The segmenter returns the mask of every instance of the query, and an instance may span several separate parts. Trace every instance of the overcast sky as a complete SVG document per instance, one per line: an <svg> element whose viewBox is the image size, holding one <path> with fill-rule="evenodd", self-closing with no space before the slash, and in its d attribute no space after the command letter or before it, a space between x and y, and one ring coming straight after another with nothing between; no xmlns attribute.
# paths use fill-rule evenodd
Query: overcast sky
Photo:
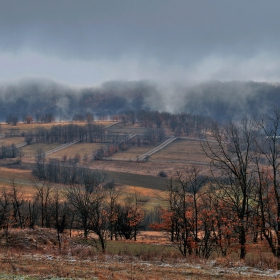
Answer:
<svg viewBox="0 0 280 280"><path fill-rule="evenodd" d="M280 82L280 0L115 0L0 0L0 81L2 82L24 78L41 77L76 86L93 85L112 80L148 80L164 83L180 82L185 83L215 80L227 81L236 80L246 80Z"/></svg>

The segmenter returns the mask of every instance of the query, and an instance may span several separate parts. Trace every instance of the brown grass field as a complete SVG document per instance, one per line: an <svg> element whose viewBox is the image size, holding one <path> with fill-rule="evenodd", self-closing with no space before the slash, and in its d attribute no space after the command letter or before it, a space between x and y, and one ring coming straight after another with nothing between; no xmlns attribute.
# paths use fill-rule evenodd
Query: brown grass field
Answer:
<svg viewBox="0 0 280 280"><path fill-rule="evenodd" d="M70 146L57 152L51 154L46 158L56 158L60 159L65 155L67 155L68 158L73 157L77 154L78 154L81 156L81 160L85 155L89 155L89 156L93 154L93 152L102 147L106 147L106 144L102 143L78 143Z"/></svg>
<svg viewBox="0 0 280 280"><path fill-rule="evenodd" d="M1 133L4 134L8 131L16 129L20 130L18 131L20 132L26 132L35 128L39 126L48 129L55 125L64 125L73 124L82 125L80 126L86 125L86 122L74 121L75 122L69 121L55 121L57 122L47 123L38 123L34 122L29 124L20 122L16 125L9 124L5 123L0 123L1 127ZM98 121L94 121L94 123L99 124L106 126L108 126L115 123L112 121L102 121L96 120Z"/></svg>
<svg viewBox="0 0 280 280"><path fill-rule="evenodd" d="M140 156L145 153L154 148L156 146L146 145L142 145L139 147L136 145L132 145L134 146L130 146L128 150L124 151L119 151L110 158L115 159L115 158L122 159L125 161L128 160L136 160L138 156Z"/></svg>
<svg viewBox="0 0 280 280"><path fill-rule="evenodd" d="M253 249L248 259L248 263L243 263L236 260L234 256L226 258L218 258L209 261L197 259L192 257L182 258L178 253L176 249L171 246L165 236L157 232L141 232L137 241L107 241L107 253L101 253L92 246L91 239L85 240L76 235L70 238L67 233L63 236L62 250L59 252L54 229L11 230L8 239L2 234L0 238L1 245L0 250L0 279L121 279L125 280L136 279L170 280L175 279L181 280L190 279L249 279L279 279L280 273L277 269L277 260L265 253L260 257L256 257L259 248Z"/></svg>
<svg viewBox="0 0 280 280"><path fill-rule="evenodd" d="M34 143L36 144L27 145L21 148L21 152L23 153L23 156L28 158L33 157L36 155L39 150L43 150L41 151L46 152L59 146L61 145L58 143L49 144L39 143Z"/></svg>
<svg viewBox="0 0 280 280"><path fill-rule="evenodd" d="M0 138L0 146L10 145L14 144L17 145L25 142L25 141L24 137L3 137L5 138Z"/></svg>
<svg viewBox="0 0 280 280"><path fill-rule="evenodd" d="M174 162L178 161L185 162L189 161L194 162L210 162L209 157L208 159L201 147L201 142L199 141L193 140L177 139L169 145L163 149L151 156L150 160L153 161L163 161L170 162L170 161Z"/></svg>
<svg viewBox="0 0 280 280"><path fill-rule="evenodd" d="M1 123L1 125L2 133L4 134L8 131L12 129L12 130L17 129L21 132L26 132L35 129L35 128L40 126L45 128L48 129L55 125L64 125L72 123L70 122L62 122L44 123L34 123L36 122L28 124L26 123L19 123L16 125L15 126L11 124ZM82 123L78 122L76 123L82 125Z"/></svg>
<svg viewBox="0 0 280 280"><path fill-rule="evenodd" d="M158 196L163 196L163 191L156 189L156 185L153 189L153 184L150 185L151 188L147 188L151 182L151 178L146 176L136 175L132 178L126 177L126 173L117 173L118 177L113 174L109 173L108 176L108 180L112 179L116 179L117 187L121 194L120 199L133 194L136 192L148 201L145 205L145 209L151 209L155 206L159 204ZM36 192L36 188L34 187L34 183L39 181L32 175L32 171L27 169L18 169L14 168L0 167L0 189L3 188L10 189L13 181L18 188L19 186L21 190L25 195L27 197L33 196ZM57 184L52 183L51 186L61 189L67 188L67 185ZM136 186L130 185L124 183L132 183L134 182ZM159 188L163 188L163 184L161 184ZM147 186L142 188L141 185ZM138 183L141 186L137 186ZM164 182L159 180L159 182Z"/></svg>
<svg viewBox="0 0 280 280"><path fill-rule="evenodd" d="M136 134L144 134L146 130L145 128L140 126L137 124L136 124L133 126L132 124L128 124L124 125L124 124L120 122L118 123L117 123L110 128L111 131L115 133L119 133Z"/></svg>

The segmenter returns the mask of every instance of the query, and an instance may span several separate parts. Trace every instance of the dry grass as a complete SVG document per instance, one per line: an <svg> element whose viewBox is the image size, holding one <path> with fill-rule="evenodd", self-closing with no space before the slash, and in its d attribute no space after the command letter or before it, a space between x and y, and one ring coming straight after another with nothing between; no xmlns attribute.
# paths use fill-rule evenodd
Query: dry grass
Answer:
<svg viewBox="0 0 280 280"><path fill-rule="evenodd" d="M184 280L189 279L258 279L277 278L280 274L272 268L271 270L249 267L247 263L233 262L230 258L220 258L213 261L207 261L191 257L186 258L182 258L175 249L167 245L155 245L154 243L159 241L163 244L168 242L162 234L151 232L142 233L137 242L116 241L108 242L108 252L118 251L114 253L103 254L97 251L85 240L81 240L76 238L70 239L64 236L63 241L63 247L61 253L59 254L55 231L44 229L37 229L33 230L12 230L7 239L5 235L0 236L1 245L0 254L1 279L15 279L15 276L21 275L27 277L22 279L70 278L79 279L121 279L125 280L132 279L152 279L156 280L163 279L167 280L172 279Z"/></svg>
<svg viewBox="0 0 280 280"><path fill-rule="evenodd" d="M12 180L14 180L15 184L20 187L27 197L31 197L36 191L33 185L33 181L36 180L33 176L31 170L24 170L12 168L0 167L0 189L3 187L10 189ZM117 188L122 194L120 200L126 196L133 194L135 191L141 195L147 202L144 208L148 210L161 203L158 199L158 195L163 195L162 191L151 188L143 187L137 187L138 180L137 175L132 178L120 178L117 180L121 181L130 180L136 184L136 186L126 185L122 185L118 184ZM51 186L61 189L67 188L67 185L57 184L52 183ZM146 185L151 182L148 179L148 183L144 184ZM151 185L152 188L155 185ZM140 185L142 182L139 181ZM117 178L114 176L115 180Z"/></svg>
<svg viewBox="0 0 280 280"><path fill-rule="evenodd" d="M138 196L139 195L144 202L144 209L148 211L153 210L155 206L162 205L163 201L159 199L165 197L165 192L163 191L147 188L133 186L123 185L117 187L117 190L119 190L121 194L120 199L121 200L128 196L134 195L136 192Z"/></svg>
<svg viewBox="0 0 280 280"><path fill-rule="evenodd" d="M21 148L21 152L23 153L24 157L33 157L37 154L38 150L43 150L41 151L46 152L59 146L61 145L59 143L47 144L41 143L37 143L35 144L27 145Z"/></svg>
<svg viewBox="0 0 280 280"><path fill-rule="evenodd" d="M51 154L46 158L56 158L60 159L65 155L67 155L69 157L73 157L77 154L79 154L81 157L82 158L86 155L90 156L90 155L94 154L92 153L101 147L103 147L107 145L103 143L78 143L70 146L57 152Z"/></svg>
<svg viewBox="0 0 280 280"><path fill-rule="evenodd" d="M14 144L17 145L22 143L26 141L25 140L24 137L3 137L5 138L0 138L0 146L5 145L10 145Z"/></svg>
<svg viewBox="0 0 280 280"><path fill-rule="evenodd" d="M35 193L35 189L31 181L35 179L32 175L32 171L30 170L22 170L10 168L0 167L0 175L1 173L0 180L0 189L5 188L8 190L11 188L13 180L17 187L20 187L22 192L23 192L25 197L28 198L32 197Z"/></svg>
<svg viewBox="0 0 280 280"><path fill-rule="evenodd" d="M39 126L48 129L55 125L64 125L72 123L70 122L55 122L53 123L29 123L31 124L23 123L19 123L15 126L10 124L2 123L1 124L2 132L4 133L12 129L17 129L21 132L26 132L30 130L32 130Z"/></svg>
<svg viewBox="0 0 280 280"><path fill-rule="evenodd" d="M124 160L136 160L138 156L140 156L145 153L154 148L156 146L146 145L142 145L139 147L136 145L132 145L134 146L130 146L128 150L124 151L119 151L111 157L112 159L119 158L123 159Z"/></svg>
<svg viewBox="0 0 280 280"><path fill-rule="evenodd" d="M124 125L124 124L120 122L111 127L110 130L115 133L133 134L144 134L147 130L146 128L142 127L141 127L137 124L134 125L134 126L131 124Z"/></svg>
<svg viewBox="0 0 280 280"><path fill-rule="evenodd" d="M19 181L25 181L29 180L32 175L32 174L31 170L26 170L16 169L12 168L0 167L0 173L1 175L0 179L5 180L9 180L13 178L15 178Z"/></svg>
<svg viewBox="0 0 280 280"><path fill-rule="evenodd" d="M189 161L196 162L194 161L201 162L210 162L209 158L206 156L201 147L201 143L200 141L190 140L178 139L166 147L155 154L151 156L151 161L157 160L166 161Z"/></svg>
<svg viewBox="0 0 280 280"><path fill-rule="evenodd" d="M165 192L163 191L147 188L131 186L127 186L121 186L120 189L121 191L126 193L129 194L133 194L136 192L141 196L153 198L158 198L160 195L163 196Z"/></svg>
<svg viewBox="0 0 280 280"><path fill-rule="evenodd" d="M33 176L31 170L26 170L16 169L12 168L0 167L0 190L5 187L8 191L12 186L12 182L14 182L16 186L20 188L21 192L23 192L25 198L31 198L37 191L34 185L34 182L38 183L38 179ZM50 185L54 188L58 187L56 188L62 189L68 186L64 185L58 184L52 184Z"/></svg>
<svg viewBox="0 0 280 280"><path fill-rule="evenodd" d="M45 123L35 123L37 122L31 123L29 124L20 122L16 125L15 126L11 124L1 123L0 122L1 128L1 133L4 134L9 131L11 130L15 130L15 129L19 131L19 133L24 133L28 131L33 130L38 127L43 127L47 129L49 129L53 126L58 125L65 125L74 124L78 125L83 126L87 124L86 122L77 121L71 122L73 121L57 121L59 122ZM97 121L99 120L93 122L96 124L98 124L106 126L110 125L114 123L113 121Z"/></svg>

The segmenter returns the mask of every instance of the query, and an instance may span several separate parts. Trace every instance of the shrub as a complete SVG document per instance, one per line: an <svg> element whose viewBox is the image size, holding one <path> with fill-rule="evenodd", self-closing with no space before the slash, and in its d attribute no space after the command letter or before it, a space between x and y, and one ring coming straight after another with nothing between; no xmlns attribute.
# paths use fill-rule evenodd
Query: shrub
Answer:
<svg viewBox="0 0 280 280"><path fill-rule="evenodd" d="M167 172L161 171L158 173L159 178L160 177L168 177L166 173Z"/></svg>

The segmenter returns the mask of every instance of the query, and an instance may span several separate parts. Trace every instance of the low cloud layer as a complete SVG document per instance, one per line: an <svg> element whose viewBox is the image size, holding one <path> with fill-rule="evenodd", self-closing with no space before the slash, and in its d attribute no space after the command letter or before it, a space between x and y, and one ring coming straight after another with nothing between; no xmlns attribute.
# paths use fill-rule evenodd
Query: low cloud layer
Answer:
<svg viewBox="0 0 280 280"><path fill-rule="evenodd" d="M280 1L244 0L229 1L213 0L184 1L180 0L168 1L163 0L139 1L121 0L117 1L87 0L82 1L66 0L55 1L17 0L5 0L1 2L0 17L0 76L1 82L15 80L25 77L44 77L75 86L95 85L112 80L122 80L126 81L149 80L167 84L177 82L190 84L204 81L219 80L223 81L240 80L248 80L278 82L280 73L280 40L279 33L280 19L279 15Z"/></svg>
<svg viewBox="0 0 280 280"><path fill-rule="evenodd" d="M108 82L96 87L85 87L79 88L66 86L49 80L25 80L20 82L7 84L0 86L0 121L4 121L9 114L16 116L20 119L27 115L32 115L34 119L39 115L52 113L57 119L67 120L71 120L74 115L79 114L91 113L96 116L104 116L120 114L132 109L136 112L140 110L152 110L165 111L173 113L187 113L198 115L207 116L215 120L224 121L235 119L240 119L246 116L253 117L271 113L277 104L280 104L280 85L264 83L248 82L210 82L192 86L175 85L166 87L158 84L145 81L131 82Z"/></svg>

